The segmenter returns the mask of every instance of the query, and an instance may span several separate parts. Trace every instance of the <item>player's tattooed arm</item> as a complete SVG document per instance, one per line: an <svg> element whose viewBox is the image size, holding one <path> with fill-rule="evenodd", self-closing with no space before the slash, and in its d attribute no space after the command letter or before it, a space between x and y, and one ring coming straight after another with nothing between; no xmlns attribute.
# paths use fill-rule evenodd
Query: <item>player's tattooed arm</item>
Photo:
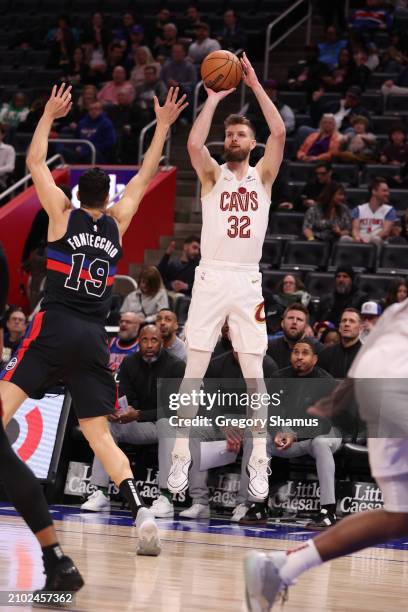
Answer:
<svg viewBox="0 0 408 612"><path fill-rule="evenodd" d="M39 198L42 205L52 220L57 220L63 212L70 208L71 204L66 196L56 184L50 170L46 164L49 134L54 121L67 115L72 107L71 96L71 86L66 87L63 83L60 87L54 86L50 97L45 107L44 112L37 126L32 139L26 162L31 174Z"/></svg>
<svg viewBox="0 0 408 612"><path fill-rule="evenodd" d="M240 61L243 69L243 79L246 85L251 88L260 106L270 131L270 135L267 141L264 155L258 163L257 168L262 181L267 188L271 188L272 184L275 179L282 161L286 135L286 131L284 123L278 110L260 83L254 69L244 52Z"/></svg>
<svg viewBox="0 0 408 612"><path fill-rule="evenodd" d="M128 184L120 201L110 209L110 214L116 219L122 236L128 227L139 206L143 196L151 180L156 174L159 164L169 128L176 120L180 114L189 105L185 101L186 95L181 96L178 100L179 88L170 88L164 105L160 106L156 95L154 98L154 106L157 122L155 132L151 143L144 157L143 163L138 173Z"/></svg>

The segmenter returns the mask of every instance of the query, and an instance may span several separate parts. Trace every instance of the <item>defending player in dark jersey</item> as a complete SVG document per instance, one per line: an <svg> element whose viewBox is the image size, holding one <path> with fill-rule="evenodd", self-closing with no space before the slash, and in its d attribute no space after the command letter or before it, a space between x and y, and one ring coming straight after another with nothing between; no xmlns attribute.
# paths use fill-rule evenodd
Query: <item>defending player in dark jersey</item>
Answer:
<svg viewBox="0 0 408 612"><path fill-rule="evenodd" d="M47 264L47 283L41 311L35 316L19 349L0 377L0 394L3 404L3 419L5 426L27 396L39 397L58 380L62 379L70 392L81 429L92 449L129 503L138 528L138 554L157 555L160 551L160 542L154 518L141 502L127 457L116 445L110 433L107 416L114 411L116 388L112 373L108 368L109 352L103 324L109 310L110 294L117 263L121 254L121 239L136 212L148 185L156 172L169 128L185 107L184 96L177 101L178 89L170 89L165 103L161 108L156 97L154 103L157 122L154 136L139 172L128 184L121 199L107 211L109 192L109 176L98 168L89 169L80 177L78 195L81 205L80 209L73 211L67 198L56 185L46 162L49 132L54 121L67 115L71 107L71 88L62 84L58 89L55 85L34 134L27 161L41 203L49 217Z"/></svg>

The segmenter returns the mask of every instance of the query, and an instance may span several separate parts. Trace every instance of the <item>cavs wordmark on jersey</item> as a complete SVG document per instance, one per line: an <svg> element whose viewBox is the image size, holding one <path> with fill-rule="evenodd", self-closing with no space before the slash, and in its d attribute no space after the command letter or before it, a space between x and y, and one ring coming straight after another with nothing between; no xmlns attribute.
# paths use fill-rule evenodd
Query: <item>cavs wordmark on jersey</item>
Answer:
<svg viewBox="0 0 408 612"><path fill-rule="evenodd" d="M71 211L66 232L61 239L48 243L47 254L47 279L42 309L46 310L50 308L67 309L72 312L94 320L104 321L110 309L112 287L117 264L122 254L118 228L114 219L106 214L95 221L83 208Z"/></svg>
<svg viewBox="0 0 408 612"><path fill-rule="evenodd" d="M210 193L202 197L203 226L201 240L202 257L206 260L216 260L247 264L258 264L262 255L262 248L268 224L270 201L256 168L249 166L248 173L239 181L225 163L221 168L220 176Z"/></svg>

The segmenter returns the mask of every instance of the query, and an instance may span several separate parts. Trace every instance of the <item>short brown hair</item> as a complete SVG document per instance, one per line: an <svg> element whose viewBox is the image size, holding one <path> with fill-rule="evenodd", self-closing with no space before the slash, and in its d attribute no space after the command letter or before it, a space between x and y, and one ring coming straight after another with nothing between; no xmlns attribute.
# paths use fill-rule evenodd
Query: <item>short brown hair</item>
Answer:
<svg viewBox="0 0 408 612"><path fill-rule="evenodd" d="M142 280L146 283L148 295L156 295L163 285L162 278L158 269L154 266L148 266L141 271L139 279L139 285Z"/></svg>
<svg viewBox="0 0 408 612"><path fill-rule="evenodd" d="M254 138L256 134L255 129L252 123L249 119L242 115L235 114L231 114L226 117L224 124L225 129L232 125L246 125L253 132Z"/></svg>
<svg viewBox="0 0 408 612"><path fill-rule="evenodd" d="M304 313L306 317L306 321L310 320L309 319L309 312L306 306L298 302L295 303L290 305L284 310L283 317L284 319L288 313L293 310L295 310L300 311Z"/></svg>
<svg viewBox="0 0 408 612"><path fill-rule="evenodd" d="M345 308L341 314L340 320L343 317L344 313L348 312L356 314L360 320L362 319L361 314L359 310L353 307L347 307L349 308Z"/></svg>

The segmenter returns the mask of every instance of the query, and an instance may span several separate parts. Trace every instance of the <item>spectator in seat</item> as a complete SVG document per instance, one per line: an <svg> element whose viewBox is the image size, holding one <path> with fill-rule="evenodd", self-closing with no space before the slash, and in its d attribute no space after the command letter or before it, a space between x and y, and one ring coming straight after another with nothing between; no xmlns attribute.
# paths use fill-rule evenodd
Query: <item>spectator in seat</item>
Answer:
<svg viewBox="0 0 408 612"><path fill-rule="evenodd" d="M232 52L236 51L240 49L245 49L247 45L247 36L244 28L239 24L238 18L234 9L230 8L224 12L223 18L224 24L221 30L217 33L216 37L222 49L226 49Z"/></svg>
<svg viewBox="0 0 408 612"><path fill-rule="evenodd" d="M316 90L323 86L330 81L331 73L330 68L323 62L319 60L319 49L317 45L307 45L304 49L304 53L305 59L301 61L296 65L289 68L287 85L289 89L297 91L306 91L310 95Z"/></svg>
<svg viewBox="0 0 408 612"><path fill-rule="evenodd" d="M218 427L214 425L195 427L190 436L190 450L192 458L192 464L189 474L189 493L192 499L192 505L180 513L179 517L183 519L197 519L210 517L208 478L208 470L200 470L201 456L201 443L218 440L226 440L226 449L235 452L239 452L245 430L237 427ZM246 388L238 358L238 354L232 350L211 359L205 378L204 386L214 392L227 393L232 391L242 393ZM247 498L248 490L240 486L240 492L237 498L237 505L230 520L237 523L242 514L247 512L247 508L243 509L243 503ZM236 417L246 417L246 408L239 405L217 406L218 414L227 414ZM263 374L266 379L271 378L277 370L277 366L271 358L266 355L263 361ZM242 473L246 471L246 465L242 464ZM237 380L235 385L228 382ZM224 384L221 379L228 381Z"/></svg>
<svg viewBox="0 0 408 612"><path fill-rule="evenodd" d="M326 80L325 89L327 91L333 91L340 92L344 95L349 90L352 85L357 86L364 91L367 87L371 73L370 69L365 65L359 62L358 66L349 48L345 47L340 51L337 65L333 70L331 77Z"/></svg>
<svg viewBox="0 0 408 612"><path fill-rule="evenodd" d="M113 70L112 77L112 81L107 82L98 93L98 100L105 106L112 105L116 105L119 103L118 98L118 94L123 91L127 93L132 102L135 96L135 91L133 85L126 78L126 69L122 66L116 66Z"/></svg>
<svg viewBox="0 0 408 612"><path fill-rule="evenodd" d="M90 63L91 68L98 70L104 70L106 66L105 62L108 52L108 48L112 39L112 31L106 26L104 15L98 11L93 13L90 22L86 23L82 35L82 42L84 45L86 52L87 59Z"/></svg>
<svg viewBox="0 0 408 612"><path fill-rule="evenodd" d="M352 222L350 210L345 203L345 188L339 183L331 182L325 188L320 195L315 206L310 207L305 214L303 225L303 234L308 241L317 240L333 243L337 241L343 236L350 236L351 232Z"/></svg>
<svg viewBox="0 0 408 612"><path fill-rule="evenodd" d="M174 511L172 497L167 488L167 478L171 463L171 452L174 445L174 432L168 421L168 414L158 413L157 383L159 379L182 379L185 368L184 363L163 349L160 332L155 325L148 324L142 327L139 334L140 350L124 359L119 371L119 398L129 405L109 416L111 433L116 442L140 445L158 442L158 461L159 465L158 482L161 496L151 505L155 516L162 517L173 516ZM95 491L81 507L81 510L100 512L110 510L109 487L109 477L99 461L95 456L92 467L91 484L95 486ZM167 408L159 404L159 408Z"/></svg>
<svg viewBox="0 0 408 612"><path fill-rule="evenodd" d="M98 101L90 104L88 114L82 119L78 123L75 134L76 138L90 140L94 145L96 149L96 163L108 163L112 155L114 147L116 143L117 137L114 127L109 117L105 114L101 103ZM90 162L90 153L89 148L84 145L79 145L75 149L74 160L64 148L64 153L69 161L84 163Z"/></svg>
<svg viewBox="0 0 408 612"><path fill-rule="evenodd" d="M349 132L341 136L340 150L337 153L336 158L342 162L359 164L364 163L374 163L377 156L377 143L376 136L372 133L367 131L369 127L369 121L365 116L353 115L350 122L353 129L354 133Z"/></svg>
<svg viewBox="0 0 408 612"><path fill-rule="evenodd" d="M393 223L388 240L386 241L390 244L396 244L407 245L407 237L403 233L402 220L398 217Z"/></svg>
<svg viewBox="0 0 408 612"><path fill-rule="evenodd" d="M161 70L160 78L168 88L173 87L180 87L181 91L186 94L190 104L192 101L194 89L197 80L195 68L186 58L186 53L184 45L175 42L171 50L171 58L165 62Z"/></svg>
<svg viewBox="0 0 408 612"><path fill-rule="evenodd" d="M65 71L73 54L76 42L74 33L70 26L68 15L61 15L57 17L57 27L50 29L46 37L46 42L49 49L49 55L47 63L47 68L52 69L61 69Z"/></svg>
<svg viewBox="0 0 408 612"><path fill-rule="evenodd" d="M191 39L191 40L195 38L196 27L200 24L203 20L199 11L195 4L191 4L187 6L185 16L185 25L182 33L184 38Z"/></svg>
<svg viewBox="0 0 408 612"><path fill-rule="evenodd" d="M154 95L158 98L160 104L163 103L167 94L167 89L164 83L160 80L158 71L155 65L147 65L144 69L144 83L136 89L135 106L139 111L142 122L147 123L154 118Z"/></svg>
<svg viewBox="0 0 408 612"><path fill-rule="evenodd" d="M331 374L334 378L339 379L345 378L358 352L362 345L360 338L362 330L362 319L359 310L351 307L346 309L342 312L339 327L340 343L330 346L324 348L319 355L319 366Z"/></svg>
<svg viewBox="0 0 408 612"><path fill-rule="evenodd" d="M131 311L143 317L148 322L155 322L157 314L162 308L168 308L168 296L163 284L162 278L157 268L153 266L148 266L141 271L138 282L138 289L129 293L126 297L121 308L121 313Z"/></svg>
<svg viewBox="0 0 408 612"><path fill-rule="evenodd" d="M400 32L395 31L390 34L389 45L382 57L381 64L381 71L391 73L400 72L408 63L408 55L405 42Z"/></svg>
<svg viewBox="0 0 408 612"><path fill-rule="evenodd" d="M160 70L160 64L154 61L153 56L148 46L140 46L135 49L134 54L134 66L130 74L130 81L136 89L139 87L144 85L145 81L145 66L155 66L156 70Z"/></svg>
<svg viewBox="0 0 408 612"><path fill-rule="evenodd" d="M27 104L26 94L17 91L12 97L11 102L4 102L0 109L0 124L6 129L7 133L11 130L17 129L20 123L24 122L26 119L30 110Z"/></svg>
<svg viewBox="0 0 408 612"><path fill-rule="evenodd" d="M310 108L310 114L314 125L318 124L323 114L329 113L334 115L335 122L337 129L343 132L351 128L351 119L353 115L365 116L370 120L370 112L361 104L361 98L362 92L360 87L352 85L346 92L345 97L338 101L337 100L325 102L321 100L324 93L322 88L314 92Z"/></svg>
<svg viewBox="0 0 408 612"><path fill-rule="evenodd" d="M314 178L307 182L303 187L299 196L297 208L302 211L316 205L318 199L325 188L329 185L332 180L332 167L330 162L323 161L316 164L314 170Z"/></svg>
<svg viewBox="0 0 408 612"><path fill-rule="evenodd" d="M320 340L324 347L332 346L337 344L340 343L341 339L340 334L338 330L334 328L335 329L326 329L322 332Z"/></svg>
<svg viewBox="0 0 408 612"><path fill-rule="evenodd" d="M140 326L145 321L144 317L134 312L129 311L121 314L119 322L119 330L118 335L110 340L109 345L110 358L109 361L109 368L116 373L119 369L125 357L139 351L139 338L138 340Z"/></svg>
<svg viewBox="0 0 408 612"><path fill-rule="evenodd" d="M384 147L380 156L380 162L383 164L393 164L397 166L408 162L408 148L406 131L402 125L396 125L395 127L391 128L388 135L389 137L389 142Z"/></svg>
<svg viewBox="0 0 408 612"><path fill-rule="evenodd" d="M397 277L391 281L390 286L385 299L385 309L393 304L403 302L408 296L408 280L401 277Z"/></svg>
<svg viewBox="0 0 408 612"><path fill-rule="evenodd" d="M219 42L217 40L210 38L210 28L205 22L201 22L196 25L195 33L196 41L191 44L188 50L188 55L191 61L199 68L204 58L211 52L221 49Z"/></svg>
<svg viewBox="0 0 408 612"><path fill-rule="evenodd" d="M185 362L187 355L186 344L177 336L178 322L176 314L168 308L163 308L157 313L156 324L159 329L162 336L163 344L163 348L169 352L169 353Z"/></svg>
<svg viewBox="0 0 408 612"><path fill-rule="evenodd" d="M5 190L8 186L8 182L11 176L15 169L15 165L16 153L14 147L11 145L3 142L6 135L4 127L0 124L0 192ZM0 206L5 203L4 199L0 205Z"/></svg>
<svg viewBox="0 0 408 612"><path fill-rule="evenodd" d="M176 245L175 241L171 241L158 266L159 271L163 279L167 289L190 296L194 281L195 270L199 263L200 255L200 238L193 235L186 238L183 245L183 251L180 257L176 259L170 259L176 249Z"/></svg>
<svg viewBox="0 0 408 612"><path fill-rule="evenodd" d="M390 193L388 185L385 178L381 177L377 177L372 181L369 189L370 197L368 202L356 207L352 211L352 236L342 236L341 240L369 244L374 244L378 247L381 247L384 241L389 237L393 223L397 220L397 214L394 208L388 204Z"/></svg>
<svg viewBox="0 0 408 612"><path fill-rule="evenodd" d="M408 66L405 66L399 74L395 81L392 79L387 79L381 87L381 92L385 97L391 94L394 95L402 95L404 96L408 94Z"/></svg>
<svg viewBox="0 0 408 612"><path fill-rule="evenodd" d="M159 11L156 16L156 20L150 33L151 35L150 37L153 43L153 46L155 46L162 43L164 39L164 28L166 24L170 22L171 18L171 13L169 9L165 7L161 7Z"/></svg>
<svg viewBox="0 0 408 612"><path fill-rule="evenodd" d="M131 34L134 26L138 25L136 22L136 17L134 13L130 11L125 11L122 15L121 21L121 25L114 33L114 37L116 41L120 42L125 49L125 52L127 52L131 45Z"/></svg>
<svg viewBox="0 0 408 612"><path fill-rule="evenodd" d="M323 62L333 69L338 65L338 60L341 50L348 45L348 41L344 38L340 39L336 26L331 25L326 28L325 35L325 41L318 44L319 52L319 60Z"/></svg>
<svg viewBox="0 0 408 612"><path fill-rule="evenodd" d="M282 337L272 340L268 345L267 353L275 362L279 369L289 367L290 363L290 356L293 348L296 342L306 337L307 330L309 322L309 312L303 304L295 303L285 309L281 324L283 333ZM312 340L316 345L318 354L322 347L320 343L313 339Z"/></svg>
<svg viewBox="0 0 408 612"><path fill-rule="evenodd" d="M353 11L349 19L349 27L354 30L369 35L370 32L379 31L385 31L389 30L392 24L392 15L387 8L383 7L385 3L381 0L366 0L365 6L357 9Z"/></svg>
<svg viewBox="0 0 408 612"><path fill-rule="evenodd" d="M174 44L177 43L178 37L178 31L177 26L173 23L168 23L163 26L163 39L158 44L154 46L154 53L156 58L164 61L170 58L172 54L172 49Z"/></svg>
<svg viewBox="0 0 408 612"><path fill-rule="evenodd" d="M340 140L340 136L336 126L335 120L333 114L325 114L320 121L319 130L315 131L307 136L305 140L297 152L296 158L300 161L308 162L325 161L330 161L335 154L336 156L339 146Z"/></svg>
<svg viewBox="0 0 408 612"><path fill-rule="evenodd" d="M315 437L311 437L310 428L306 428L276 432L268 437L267 453L271 457L278 457L287 459L309 455L315 459L320 489L320 512L313 518L313 525L317 528L326 528L336 523L335 466L333 455L340 447L342 442L341 433L325 419L319 419L317 427L312 429ZM319 365L315 345L312 340L304 338L295 343L290 357L290 365L279 370L274 375L283 389L285 399L279 413L288 418L305 418L307 408L316 401L332 391L335 386L335 380ZM266 523L267 517L265 502L250 497L250 506L247 512L239 522L244 525ZM247 435L244 440L242 466L247 465L252 449L252 440ZM248 475L242 470L240 486L240 493L248 490ZM313 379L319 379L319 383L313 382Z"/></svg>
<svg viewBox="0 0 408 612"><path fill-rule="evenodd" d="M374 327L377 323L383 311L381 305L373 300L366 302L362 305L361 310L362 328L360 336L360 342L364 344L368 336Z"/></svg>
<svg viewBox="0 0 408 612"><path fill-rule="evenodd" d="M68 64L63 68L64 72L64 78L71 84L76 87L82 86L90 80L90 68L88 63L86 63L84 51L81 46L76 46L69 60Z"/></svg>
<svg viewBox="0 0 408 612"><path fill-rule="evenodd" d="M359 312L362 304L367 300L367 295L359 291L354 281L355 275L351 266L338 266L335 273L335 286L333 292L323 295L319 304L317 316L317 321L329 321L338 326L343 312L346 308L354 308Z"/></svg>
<svg viewBox="0 0 408 612"><path fill-rule="evenodd" d="M266 320L269 334L275 332L276 323L280 324L283 315L287 307L295 303L300 303L307 307L311 298L310 294L306 291L303 283L298 275L288 274L279 280L274 291L264 290Z"/></svg>
<svg viewBox="0 0 408 612"><path fill-rule="evenodd" d="M3 345L3 350L1 358L3 367L8 363L17 349L25 334L27 326L27 319L22 309L18 307L9 310L8 316L6 318L6 328L4 332Z"/></svg>

